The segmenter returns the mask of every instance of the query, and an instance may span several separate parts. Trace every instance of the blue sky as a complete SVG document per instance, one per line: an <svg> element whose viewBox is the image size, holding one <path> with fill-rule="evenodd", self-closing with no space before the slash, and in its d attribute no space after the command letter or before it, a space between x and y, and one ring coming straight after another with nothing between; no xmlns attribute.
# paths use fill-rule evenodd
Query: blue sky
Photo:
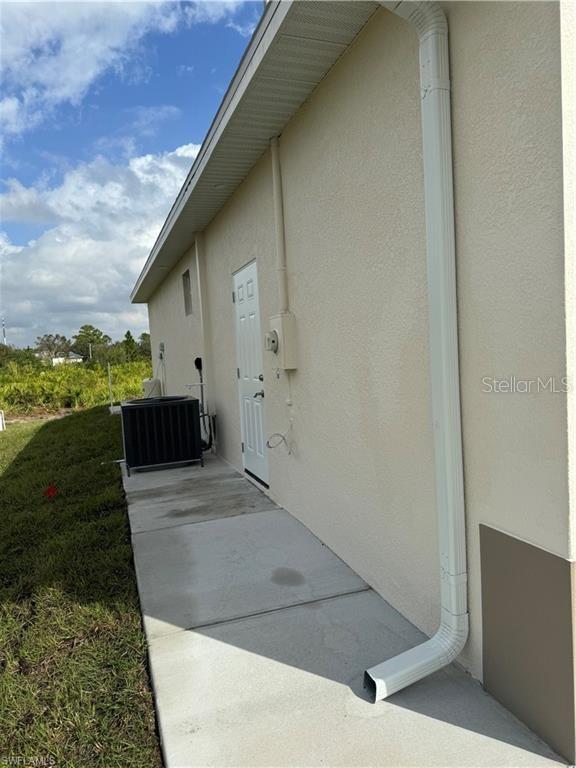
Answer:
<svg viewBox="0 0 576 768"><path fill-rule="evenodd" d="M145 309L129 305L128 294L215 113L261 13L263 3L207 0L203 2L4 3L0 6L1 66L0 120L3 125L0 200L0 314L5 315L10 344L30 345L40 333L74 333L82 323L92 323L117 338L129 328L137 334L148 327Z"/></svg>

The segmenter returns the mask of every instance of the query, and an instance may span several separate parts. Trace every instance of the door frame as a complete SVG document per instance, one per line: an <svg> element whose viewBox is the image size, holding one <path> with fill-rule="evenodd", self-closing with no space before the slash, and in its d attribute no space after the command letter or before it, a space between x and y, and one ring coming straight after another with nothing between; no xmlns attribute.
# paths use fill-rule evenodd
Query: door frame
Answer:
<svg viewBox="0 0 576 768"><path fill-rule="evenodd" d="M265 470L265 477L260 477L246 467L244 446L246 441L246 434L243 402L239 376L237 375L236 382L239 410L242 451L242 464L244 473L252 480L265 489L269 489L269 469L267 452L265 423L266 421L265 402L262 403L262 423ZM234 296L234 326L236 353L237 373L239 369L240 356L239 351L239 333L237 311L238 313L235 279L237 275L249 266L254 265L256 273L256 278L258 317L259 342L262 358L262 369L264 362L261 317L260 286L258 270L258 261L256 257L250 259L232 272L232 288Z"/></svg>

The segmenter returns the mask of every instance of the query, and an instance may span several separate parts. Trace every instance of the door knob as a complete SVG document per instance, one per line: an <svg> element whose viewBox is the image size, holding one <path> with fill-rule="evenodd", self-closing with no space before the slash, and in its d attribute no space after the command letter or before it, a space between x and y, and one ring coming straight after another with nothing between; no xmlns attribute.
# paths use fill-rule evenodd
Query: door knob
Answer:
<svg viewBox="0 0 576 768"><path fill-rule="evenodd" d="M264 377L263 374L260 374L258 377L259 381L263 382L264 381Z"/></svg>
<svg viewBox="0 0 576 768"><path fill-rule="evenodd" d="M264 390L260 390L253 395L254 398L258 398L259 397L264 398Z"/></svg>

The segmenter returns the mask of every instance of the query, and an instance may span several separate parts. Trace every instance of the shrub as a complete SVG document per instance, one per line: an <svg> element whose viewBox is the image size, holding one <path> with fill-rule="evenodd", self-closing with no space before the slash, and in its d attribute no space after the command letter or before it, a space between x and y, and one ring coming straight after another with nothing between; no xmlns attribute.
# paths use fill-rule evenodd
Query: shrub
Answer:
<svg viewBox="0 0 576 768"><path fill-rule="evenodd" d="M83 409L105 404L109 401L108 373L106 368L98 365L89 366L84 364L62 365L52 368L39 369L33 366L10 363L0 371L0 408L9 414L25 414L38 411L51 412L67 409ZM151 375L150 362L141 360L112 366L112 393L115 401L139 396L142 390L141 383L143 379Z"/></svg>

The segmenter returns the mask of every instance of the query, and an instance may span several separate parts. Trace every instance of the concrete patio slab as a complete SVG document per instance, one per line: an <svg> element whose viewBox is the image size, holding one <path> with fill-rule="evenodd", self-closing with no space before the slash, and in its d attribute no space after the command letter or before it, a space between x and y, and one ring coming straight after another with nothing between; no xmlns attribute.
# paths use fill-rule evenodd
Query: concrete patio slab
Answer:
<svg viewBox="0 0 576 768"><path fill-rule="evenodd" d="M287 512L278 509L136 534L132 538L145 627L148 637L154 638L174 631L213 623L366 588L366 583Z"/></svg>
<svg viewBox="0 0 576 768"><path fill-rule="evenodd" d="M380 766L420 768L424 767L562 766L550 749L461 671L451 667L377 705L367 701L362 682L364 669L423 640L423 635L371 590L192 631L181 632L153 641L149 650L167 768L190 766Z"/></svg>
<svg viewBox="0 0 576 768"><path fill-rule="evenodd" d="M389 766L393 768L497 768L546 768L564 765L545 744L456 667L450 667L376 705L368 702L362 684L364 669L422 641L424 636L381 598L303 526L229 466L212 458L205 468L190 467L123 477L127 493L137 575L165 762L168 768L211 767Z"/></svg>
<svg viewBox="0 0 576 768"><path fill-rule="evenodd" d="M183 524L277 508L271 500L229 466L209 456L204 467L197 465L155 472L132 473L129 477L125 475L124 481L129 507L130 522L133 533L178 526ZM213 504L215 491L218 496L218 505Z"/></svg>

